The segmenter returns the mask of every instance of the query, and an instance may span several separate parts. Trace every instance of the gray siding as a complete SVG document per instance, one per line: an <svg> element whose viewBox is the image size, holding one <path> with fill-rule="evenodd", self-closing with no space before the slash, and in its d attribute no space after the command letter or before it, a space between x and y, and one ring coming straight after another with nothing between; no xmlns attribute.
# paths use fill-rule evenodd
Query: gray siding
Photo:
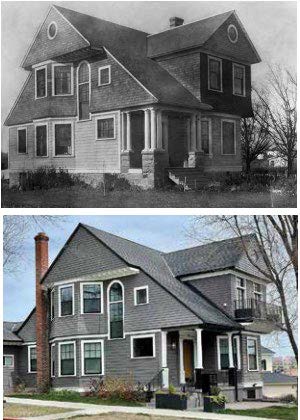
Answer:
<svg viewBox="0 0 300 420"><path fill-rule="evenodd" d="M18 336L24 340L24 342L35 342L36 340L36 312L34 311L30 317L18 333Z"/></svg>
<svg viewBox="0 0 300 420"><path fill-rule="evenodd" d="M4 393L7 393L11 392L16 384L17 379L18 375L18 364L20 349L20 347L16 346L4 346L3 349L3 355L13 355L14 357L14 365L13 367L9 367L3 366L3 385Z"/></svg>
<svg viewBox="0 0 300 420"><path fill-rule="evenodd" d="M241 339L241 351L242 373L242 378L244 383L249 383L253 384L262 381L261 362L261 343L260 336L249 335L249 337L253 337L257 338L258 348L258 371L248 371L248 367L247 346L247 335L242 334Z"/></svg>
<svg viewBox="0 0 300 420"><path fill-rule="evenodd" d="M179 337L178 332L169 332L167 336L167 363L169 370L169 383L175 386L179 386L180 379L179 366ZM176 343L176 345L175 349L172 348L172 343Z"/></svg>
<svg viewBox="0 0 300 420"><path fill-rule="evenodd" d="M36 374L34 373L28 373L28 347L29 346L25 345L20 348L20 350L18 360L18 377L21 382L27 386L25 387L31 388L36 386Z"/></svg>

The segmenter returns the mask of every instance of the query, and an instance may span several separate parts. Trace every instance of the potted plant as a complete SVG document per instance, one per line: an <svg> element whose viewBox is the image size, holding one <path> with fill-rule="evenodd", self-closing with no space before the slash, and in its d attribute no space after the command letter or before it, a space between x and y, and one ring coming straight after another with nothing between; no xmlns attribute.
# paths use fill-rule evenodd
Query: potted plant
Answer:
<svg viewBox="0 0 300 420"><path fill-rule="evenodd" d="M156 408L170 409L179 410L186 410L187 408L187 394L182 392L177 392L174 386L170 384L168 391L157 391L155 395Z"/></svg>
<svg viewBox="0 0 300 420"><path fill-rule="evenodd" d="M216 387L211 387L210 395L205 395L204 398L204 412L218 412L224 409L225 409L226 398L224 394L222 394L220 388Z"/></svg>

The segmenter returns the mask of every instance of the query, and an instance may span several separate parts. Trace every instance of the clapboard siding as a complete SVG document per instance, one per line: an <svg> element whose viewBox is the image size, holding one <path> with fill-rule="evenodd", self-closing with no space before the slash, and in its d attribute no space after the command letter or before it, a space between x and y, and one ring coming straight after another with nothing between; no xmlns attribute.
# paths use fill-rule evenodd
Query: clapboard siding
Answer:
<svg viewBox="0 0 300 420"><path fill-rule="evenodd" d="M31 315L27 321L18 332L18 336L26 342L35 342L36 340L36 312L34 311Z"/></svg>
<svg viewBox="0 0 300 420"><path fill-rule="evenodd" d="M14 346L5 346L4 344L3 351L3 355L12 355L14 358L14 363L13 367L3 366L3 385L4 393L10 392L13 391L14 386L16 382L16 378L18 377L18 363L20 351L20 347Z"/></svg>

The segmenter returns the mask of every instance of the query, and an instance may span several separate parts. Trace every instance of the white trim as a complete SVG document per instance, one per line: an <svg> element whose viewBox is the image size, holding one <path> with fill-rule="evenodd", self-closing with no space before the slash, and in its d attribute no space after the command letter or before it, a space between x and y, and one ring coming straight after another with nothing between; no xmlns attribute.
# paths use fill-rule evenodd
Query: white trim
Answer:
<svg viewBox="0 0 300 420"><path fill-rule="evenodd" d="M53 343L52 345L51 343L50 358L50 372L51 378L54 378L55 376L56 361L56 357L53 356L56 356L55 351L55 343ZM53 369L53 359L54 361L54 372Z"/></svg>
<svg viewBox="0 0 300 420"><path fill-rule="evenodd" d="M45 158L49 158L49 128L47 120L46 122L34 123L34 127L35 145L35 149L34 153L36 158L42 159ZM46 126L46 137L47 153L46 155L40 156L37 155L37 135L36 135L38 125L39 126Z"/></svg>
<svg viewBox="0 0 300 420"><path fill-rule="evenodd" d="M53 60L48 60L32 65L32 69L34 69L39 67L44 66L48 64L50 64L54 62Z"/></svg>
<svg viewBox="0 0 300 420"><path fill-rule="evenodd" d="M80 283L80 314L83 315L87 314L92 315L96 315L103 314L104 312L103 292L103 282L101 281L97 281L99 282L93 281L95 282L84 282ZM100 303L101 307L101 311L92 313L90 312L84 312L83 292L83 287L86 285L93 285L96 284L100 285L101 292Z"/></svg>
<svg viewBox="0 0 300 420"><path fill-rule="evenodd" d="M227 119L221 119L221 155L224 156L235 156L236 154L236 122L235 120ZM234 153L224 153L223 150L223 124L224 122L231 123L234 125Z"/></svg>
<svg viewBox="0 0 300 420"><path fill-rule="evenodd" d="M23 342L25 343L20 343L20 345L25 346L36 345L36 342Z"/></svg>
<svg viewBox="0 0 300 420"><path fill-rule="evenodd" d="M240 337L239 335L235 335L233 338L233 342L236 341L237 360L237 369L240 370L241 368L241 352Z"/></svg>
<svg viewBox="0 0 300 420"><path fill-rule="evenodd" d="M89 119L85 120L81 119L79 119L79 86L85 84L89 83L89 109L90 111L91 95L91 68L90 63L86 60L82 60L79 64L76 71L77 91L77 122L90 121L91 119L91 114L89 111ZM89 78L88 82L83 82L79 83L78 76L79 78L79 70L81 65L85 63L86 65L87 63L89 74Z"/></svg>
<svg viewBox="0 0 300 420"><path fill-rule="evenodd" d="M27 354L28 352L27 356L28 358L27 363L28 361L27 373L37 373L37 371L31 371L31 359L30 355L31 351L32 348L36 348L36 345L28 345Z"/></svg>
<svg viewBox="0 0 300 420"><path fill-rule="evenodd" d="M249 372L255 372L259 371L258 350L258 338L256 337L247 337L247 367ZM249 366L249 360L248 345L248 341L251 340L255 341L256 355L256 362L257 368L255 369L250 369Z"/></svg>
<svg viewBox="0 0 300 420"><path fill-rule="evenodd" d="M11 357L12 359L12 365L9 366L7 365L3 362L3 367L8 368L9 368L13 369L15 364L14 361L14 355L12 354L3 354L3 358L7 357Z"/></svg>
<svg viewBox="0 0 300 420"><path fill-rule="evenodd" d="M211 118L210 118L206 116L202 118L201 119L201 131L202 129L202 122L208 122L208 127L209 145L209 152L207 153L204 152L203 145L202 134L202 130L201 133L201 148L205 156L209 156L211 157L213 156L212 139L212 123Z"/></svg>
<svg viewBox="0 0 300 420"><path fill-rule="evenodd" d="M76 353L76 342L74 341L66 341L64 342L59 342L58 345L58 368L59 366L58 372L58 376L61 377L75 377L76 375ZM62 345L66 345L73 344L74 352L74 374L72 375L62 375L61 372L61 347Z"/></svg>
<svg viewBox="0 0 300 420"><path fill-rule="evenodd" d="M90 335L81 335L67 336L57 337L50 340L49 339L49 343L53 343L59 341L63 342L65 340L85 339L89 339L89 338L93 339L104 338L108 337L108 334L94 334Z"/></svg>
<svg viewBox="0 0 300 420"><path fill-rule="evenodd" d="M111 67L110 65L106 65L106 66L99 67L98 70L98 87L103 86L105 86L111 84ZM109 69L109 79L108 83L101 83L101 71L106 69Z"/></svg>
<svg viewBox="0 0 300 420"><path fill-rule="evenodd" d="M51 322L54 318L55 310L54 305L55 307L54 302L55 302L54 299L54 294L55 292L54 287L50 292L50 320Z"/></svg>
<svg viewBox="0 0 300 420"><path fill-rule="evenodd" d="M247 283L245 278L241 276L235 276L236 288L236 300L240 300L238 298L238 290L242 290L244 293L243 298L244 296L244 302L247 298L247 292L246 285ZM244 284L244 286L239 286L238 284L238 280L243 280Z"/></svg>
<svg viewBox="0 0 300 420"><path fill-rule="evenodd" d="M17 154L20 155L27 155L28 157L28 147L27 126L23 126L25 127L21 127L17 128ZM26 134L26 152L19 152L19 131L22 131L20 130L25 130Z"/></svg>
<svg viewBox="0 0 300 420"><path fill-rule="evenodd" d="M125 298L124 287L123 283L119 280L114 280L108 285L107 290L107 309L108 329L108 340L117 340L124 339L125 337L125 331L124 333L125 327ZM119 283L122 289L122 300L112 302L112 304L117 303L123 303L123 337L113 338L111 338L110 329L110 303L109 294L111 287L114 283Z"/></svg>
<svg viewBox="0 0 300 420"><path fill-rule="evenodd" d="M241 331L240 333L243 335L249 336L247 335L252 335L257 338L258 337L262 336L265 334L261 333L246 331ZM250 325L254 324L252 322L250 323L242 323L242 322L239 324L244 325Z"/></svg>
<svg viewBox="0 0 300 420"><path fill-rule="evenodd" d="M65 16L55 7L55 5L50 6L53 7L66 22L81 36L83 40L87 42L90 47L90 42L80 33L82 32L79 32Z"/></svg>
<svg viewBox="0 0 300 420"><path fill-rule="evenodd" d="M154 333L158 333L162 331L161 329L154 329L152 330L145 330L137 331L125 332L124 336L132 335L147 334Z"/></svg>
<svg viewBox="0 0 300 420"><path fill-rule="evenodd" d="M268 279L263 279L255 276L240 272L238 270L232 269L227 269L223 270L218 270L214 272L209 272L201 274L190 275L182 277L180 281L187 281L218 276L228 275L229 274L244 278L247 280L255 281L260 282L264 285L269 282Z"/></svg>
<svg viewBox="0 0 300 420"><path fill-rule="evenodd" d="M54 62L56 63L52 63L51 70L52 68L52 96L54 97L58 97L73 96L74 94L74 67L73 63L58 63ZM71 93L61 94L55 94L55 67L62 67L64 66L70 66L71 68Z"/></svg>
<svg viewBox="0 0 300 420"><path fill-rule="evenodd" d="M232 66L232 91L233 95L242 97L246 97L246 75L245 66L240 64L234 63L233 61ZM235 76L234 77L235 71L235 67L243 69L243 94L239 94L235 92L235 88L234 84Z"/></svg>
<svg viewBox="0 0 300 420"><path fill-rule="evenodd" d="M68 283L70 284L62 285L58 286L58 317L60 318L68 316L74 316L75 312L75 301L74 288L74 284L72 283ZM65 288L69 288L67 287L72 287L72 314L65 315L61 315L61 289Z"/></svg>
<svg viewBox="0 0 300 420"><path fill-rule="evenodd" d="M43 65L45 66L36 67L34 70L35 76L35 100L41 99L47 97L48 91L48 76L47 65ZM46 95L37 97L37 71L41 71L39 70L44 70L45 72L45 94Z"/></svg>
<svg viewBox="0 0 300 420"><path fill-rule="evenodd" d="M261 57L260 57L249 36L236 12L237 11L233 11L233 13L244 34L245 36L252 48L254 53L254 56L255 54L258 61L259 62L261 62Z"/></svg>
<svg viewBox="0 0 300 420"><path fill-rule="evenodd" d="M222 59L214 56L209 55L207 56L208 70L208 90L210 90L216 92L223 93L223 76L222 63ZM214 89L210 87L210 60L220 61L220 90Z"/></svg>
<svg viewBox="0 0 300 420"><path fill-rule="evenodd" d="M250 382L245 382L241 384L244 388L253 388L253 385L254 381ZM264 385L262 381L255 381L256 386L255 387L255 388L262 387L264 386L262 385Z"/></svg>
<svg viewBox="0 0 300 420"><path fill-rule="evenodd" d="M74 129L74 125L73 120L68 120L58 121L54 120L53 123L53 157L58 158L73 158L75 155ZM70 125L71 127L71 141L72 153L69 155L56 155L55 152L56 141L55 130L55 126L58 125Z"/></svg>
<svg viewBox="0 0 300 420"><path fill-rule="evenodd" d="M231 24L227 27L227 35L230 42L234 44L238 41L239 36L238 31L235 25ZM232 27L235 30L236 38L237 39L233 40L230 38L229 32Z"/></svg>
<svg viewBox="0 0 300 420"><path fill-rule="evenodd" d="M221 365L220 342L221 339L226 339L228 342L228 354L229 360L230 360L229 351L230 353L229 344L229 337L226 335L218 335L217 338L217 356L218 366L218 370L223 371L228 369L221 369ZM230 363L230 361L228 362Z"/></svg>
<svg viewBox="0 0 300 420"><path fill-rule="evenodd" d="M148 304L149 304L149 289L148 285L144 285L146 286L135 287L134 290L134 306L142 306ZM146 289L146 301L147 302L138 304L137 301L137 293L139 290L143 290Z"/></svg>
<svg viewBox="0 0 300 420"><path fill-rule="evenodd" d="M81 343L81 376L103 376L104 374L104 340L100 339L96 339L98 340L82 340ZM85 374L84 369L84 345L87 343L100 343L101 345L101 373L91 374Z"/></svg>
<svg viewBox="0 0 300 420"><path fill-rule="evenodd" d="M156 357L156 351L155 338L155 334L146 334L144 335L140 335L134 336L133 334L130 338L131 355L131 359L138 359L136 360L143 359L152 359ZM134 357L134 352L133 343L134 339L140 339L142 338L152 338L152 348L153 356L138 357Z"/></svg>
<svg viewBox="0 0 300 420"><path fill-rule="evenodd" d="M98 141L112 140L116 140L116 118L116 114L111 114L113 113L104 115L102 115L95 118L95 140ZM98 137L98 120L105 119L110 119L112 118L113 120L114 129L114 133L113 137L99 138Z"/></svg>
<svg viewBox="0 0 300 420"><path fill-rule="evenodd" d="M58 31L57 23L55 21L51 21L48 26L47 31L47 35L49 40L53 40L56 36ZM55 33L52 37L49 32L50 30L50 26L53 25L55 26Z"/></svg>

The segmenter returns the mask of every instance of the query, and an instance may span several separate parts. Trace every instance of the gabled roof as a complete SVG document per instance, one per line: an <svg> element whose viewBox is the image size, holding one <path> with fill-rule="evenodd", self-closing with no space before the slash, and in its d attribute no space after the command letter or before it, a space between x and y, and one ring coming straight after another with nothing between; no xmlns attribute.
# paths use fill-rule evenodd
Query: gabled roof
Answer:
<svg viewBox="0 0 300 420"><path fill-rule="evenodd" d="M22 324L22 322L12 322L4 321L3 324L3 341L22 342L22 339L19 337L18 336L16 332L18 329Z"/></svg>
<svg viewBox="0 0 300 420"><path fill-rule="evenodd" d="M298 378L295 376L291 376L280 373L274 372L264 372L263 375L263 380L264 384L297 384L297 382Z"/></svg>
<svg viewBox="0 0 300 420"><path fill-rule="evenodd" d="M270 349L263 346L261 346L261 353L264 354L275 354L275 352Z"/></svg>

